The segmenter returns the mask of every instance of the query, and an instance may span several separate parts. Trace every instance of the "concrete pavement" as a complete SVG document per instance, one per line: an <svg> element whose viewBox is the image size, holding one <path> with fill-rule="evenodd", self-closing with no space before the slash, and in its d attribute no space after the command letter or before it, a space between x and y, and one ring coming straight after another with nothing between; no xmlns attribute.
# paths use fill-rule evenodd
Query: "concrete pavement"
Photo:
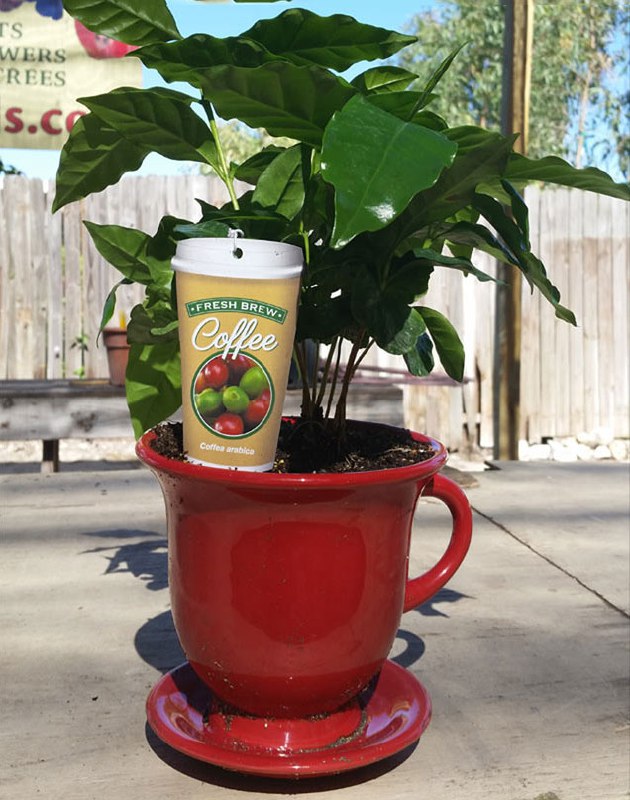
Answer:
<svg viewBox="0 0 630 800"><path fill-rule="evenodd" d="M62 800L190 800L282 797L291 794L372 800L622 800L630 792L629 759L628 547L629 479L628 464L526 464L499 464L500 469L474 474L479 485L466 491L475 510L474 544L461 570L432 602L404 616L392 656L419 677L433 697L433 721L413 752L344 776L285 783L231 774L180 755L161 744L145 727L145 695L162 673L183 660L169 615L163 504L157 483L147 471L65 472L49 475L0 475L1 530L0 565L2 645L0 651L2 722L0 729L0 798ZM419 503L412 545L411 572L415 574L433 563L450 531L447 513L436 500Z"/></svg>

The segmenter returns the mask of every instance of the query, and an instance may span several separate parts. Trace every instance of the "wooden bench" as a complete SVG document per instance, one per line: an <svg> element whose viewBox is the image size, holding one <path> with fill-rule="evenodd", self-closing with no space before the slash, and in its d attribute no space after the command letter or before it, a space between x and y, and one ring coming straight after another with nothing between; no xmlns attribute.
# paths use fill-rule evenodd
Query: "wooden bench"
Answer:
<svg viewBox="0 0 630 800"><path fill-rule="evenodd" d="M42 440L42 472L57 472L59 468L59 443L61 439L110 438L133 436L124 387L113 386L106 380L8 380L0 381L0 441ZM348 417L365 418L396 425L404 425L401 385L406 384L458 386L445 375L434 375L415 379L403 370L369 367L364 367L356 374L348 400ZM283 413L299 414L301 392L294 389L287 392Z"/></svg>
<svg viewBox="0 0 630 800"><path fill-rule="evenodd" d="M69 438L107 438L133 436L125 394L124 387L113 386L106 380L8 380L0 381L0 441L39 440L43 442L41 472L56 472L59 468L59 440Z"/></svg>

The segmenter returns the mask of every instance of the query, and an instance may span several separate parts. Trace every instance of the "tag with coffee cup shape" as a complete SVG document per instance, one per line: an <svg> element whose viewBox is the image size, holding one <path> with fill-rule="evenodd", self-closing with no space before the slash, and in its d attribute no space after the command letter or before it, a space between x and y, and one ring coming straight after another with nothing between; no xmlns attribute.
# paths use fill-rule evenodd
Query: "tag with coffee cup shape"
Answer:
<svg viewBox="0 0 630 800"><path fill-rule="evenodd" d="M298 296L303 260L302 249L292 245L261 240L236 239L236 234L229 238L192 238L179 242L172 263L176 278L182 374L184 448L187 460L209 466L254 471L267 471L273 466L294 342Z"/></svg>

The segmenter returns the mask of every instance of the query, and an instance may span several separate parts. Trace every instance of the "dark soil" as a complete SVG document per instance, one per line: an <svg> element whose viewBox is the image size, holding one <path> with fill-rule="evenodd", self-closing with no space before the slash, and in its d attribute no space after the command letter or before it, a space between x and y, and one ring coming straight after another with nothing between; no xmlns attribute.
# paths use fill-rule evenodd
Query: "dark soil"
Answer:
<svg viewBox="0 0 630 800"><path fill-rule="evenodd" d="M411 465L432 457L435 451L427 444L416 442L406 430L376 424L372 425L348 422L344 438L332 433L323 423L297 419L293 420L283 420L281 428L273 471L279 473L338 473L371 471ZM165 423L156 427L156 438L152 444L153 449L161 455L178 460L184 460L182 429L181 423Z"/></svg>

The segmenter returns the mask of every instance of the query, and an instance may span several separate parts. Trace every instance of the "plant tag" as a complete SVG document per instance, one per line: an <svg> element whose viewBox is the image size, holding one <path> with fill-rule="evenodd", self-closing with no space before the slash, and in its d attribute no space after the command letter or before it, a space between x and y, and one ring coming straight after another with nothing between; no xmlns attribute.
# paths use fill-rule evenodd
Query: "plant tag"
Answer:
<svg viewBox="0 0 630 800"><path fill-rule="evenodd" d="M298 295L303 259L301 248L282 243L243 239L241 231L234 231L225 239L190 239L180 242L172 263L176 273L182 378L184 448L188 460L209 466L265 472L273 466L295 334Z"/></svg>

